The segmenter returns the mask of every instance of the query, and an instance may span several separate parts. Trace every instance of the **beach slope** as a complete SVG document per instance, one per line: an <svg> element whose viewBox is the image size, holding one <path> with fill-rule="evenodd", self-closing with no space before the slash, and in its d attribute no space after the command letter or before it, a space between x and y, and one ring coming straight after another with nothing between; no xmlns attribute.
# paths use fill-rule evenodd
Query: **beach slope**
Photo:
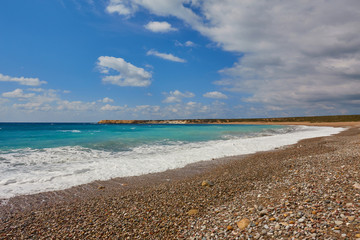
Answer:
<svg viewBox="0 0 360 240"><path fill-rule="evenodd" d="M354 239L360 237L360 127L352 127L339 134L332 136L303 140L296 144L272 151L225 159L161 173L94 183L54 193L18 197L1 206L0 238L5 239L29 238L34 239L64 238L81 239L110 239L114 238L127 239L213 239L246 239L250 237L255 239L282 238L310 239L343 238Z"/></svg>

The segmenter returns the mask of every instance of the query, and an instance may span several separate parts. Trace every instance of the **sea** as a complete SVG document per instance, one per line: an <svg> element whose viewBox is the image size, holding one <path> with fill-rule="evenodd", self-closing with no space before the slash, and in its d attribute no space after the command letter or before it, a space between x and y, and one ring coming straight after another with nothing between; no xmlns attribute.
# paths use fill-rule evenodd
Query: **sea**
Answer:
<svg viewBox="0 0 360 240"><path fill-rule="evenodd" d="M249 125L200 125L182 124L105 125L93 123L0 123L0 199L7 199L15 196L64 189L98 180L106 180L118 177L135 176L150 173L161 172L170 169L180 168L192 163L230 156L247 154L274 149L286 145L294 144L301 139L332 135L341 132L342 128L322 127L291 126Z"/></svg>

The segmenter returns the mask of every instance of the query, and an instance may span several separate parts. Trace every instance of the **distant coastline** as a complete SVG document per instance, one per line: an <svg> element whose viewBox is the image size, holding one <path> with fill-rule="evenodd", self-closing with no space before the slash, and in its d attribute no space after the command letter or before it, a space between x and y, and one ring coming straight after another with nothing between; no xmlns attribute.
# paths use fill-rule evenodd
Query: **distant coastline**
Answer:
<svg viewBox="0 0 360 240"><path fill-rule="evenodd" d="M263 118L241 119L185 119L163 120L102 120L97 123L100 124L253 124L276 125L306 125L329 126L351 126L360 124L360 115L338 115L334 116L322 116L300 117L274 118Z"/></svg>

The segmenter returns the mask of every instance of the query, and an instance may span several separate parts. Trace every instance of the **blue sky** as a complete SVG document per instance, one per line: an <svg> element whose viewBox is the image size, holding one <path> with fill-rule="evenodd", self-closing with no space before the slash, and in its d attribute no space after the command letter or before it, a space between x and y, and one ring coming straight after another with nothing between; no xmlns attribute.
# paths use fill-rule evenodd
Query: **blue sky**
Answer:
<svg viewBox="0 0 360 240"><path fill-rule="evenodd" d="M138 0L109 0L103 1L81 0L3 0L0 4L0 121L97 121L103 119L156 119L272 117L339 114L359 114L360 100L360 17L358 13L359 1L299 1L264 1Z"/></svg>

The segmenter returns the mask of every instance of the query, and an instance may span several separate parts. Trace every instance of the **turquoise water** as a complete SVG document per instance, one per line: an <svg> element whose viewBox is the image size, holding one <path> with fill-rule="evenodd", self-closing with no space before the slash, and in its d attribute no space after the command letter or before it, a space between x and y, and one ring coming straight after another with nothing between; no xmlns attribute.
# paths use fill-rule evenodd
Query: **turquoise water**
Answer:
<svg viewBox="0 0 360 240"><path fill-rule="evenodd" d="M177 142L196 142L226 139L233 137L253 136L259 134L268 134L273 131L285 129L281 126L243 125L162 125L104 125L88 123L0 123L0 151L28 148L36 149L51 148L67 146L79 146L98 150L117 151L125 151L144 144L167 144Z"/></svg>
<svg viewBox="0 0 360 240"><path fill-rule="evenodd" d="M188 164L205 160L269 150L285 145L296 143L300 139L332 134L342 130L331 128L323 128L287 126L235 125L101 125L89 123L0 123L0 199L5 199L18 195L35 193L69 188L76 185L85 184L97 180L106 180L117 177L135 176L149 173L165 171L169 169L180 168Z"/></svg>

